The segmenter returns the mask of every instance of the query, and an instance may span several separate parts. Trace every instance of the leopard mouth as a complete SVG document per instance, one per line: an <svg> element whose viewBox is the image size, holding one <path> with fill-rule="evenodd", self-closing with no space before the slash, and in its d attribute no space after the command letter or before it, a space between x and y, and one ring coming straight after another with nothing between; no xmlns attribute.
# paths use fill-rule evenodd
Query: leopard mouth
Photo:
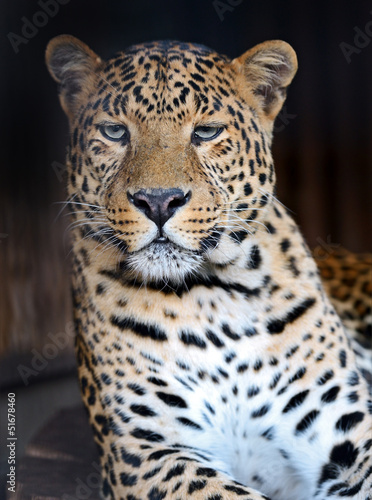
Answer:
<svg viewBox="0 0 372 500"><path fill-rule="evenodd" d="M162 282L167 283L182 284L186 278L192 275L203 274L203 270L209 258L209 253L217 246L220 234L215 231L201 241L200 249L190 249L180 245L174 241L171 236L159 232L153 239L138 250L133 251L129 251L127 244L110 227L111 231L108 235L107 230L104 238L100 237L93 232L88 232L89 236L103 245L109 241L111 248L115 248L123 254L126 264L125 269L136 279L140 279L144 282Z"/></svg>
<svg viewBox="0 0 372 500"><path fill-rule="evenodd" d="M143 248L135 252L127 254L127 265L133 272L140 275L146 281L171 281L177 283L182 282L186 276L196 273L203 263L204 259L200 252L183 248L179 246L164 236L160 236Z"/></svg>

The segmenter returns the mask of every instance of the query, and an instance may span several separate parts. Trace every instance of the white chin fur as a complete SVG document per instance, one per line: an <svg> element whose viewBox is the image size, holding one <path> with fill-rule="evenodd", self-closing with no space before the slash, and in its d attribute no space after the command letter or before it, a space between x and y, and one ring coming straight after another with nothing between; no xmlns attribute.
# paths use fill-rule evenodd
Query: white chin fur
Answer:
<svg viewBox="0 0 372 500"><path fill-rule="evenodd" d="M146 281L171 281L174 283L182 283L186 276L194 274L200 269L204 261L203 257L188 250L179 248L171 244L164 244L154 243L146 248L133 254L128 255L127 262L133 272L141 276Z"/></svg>

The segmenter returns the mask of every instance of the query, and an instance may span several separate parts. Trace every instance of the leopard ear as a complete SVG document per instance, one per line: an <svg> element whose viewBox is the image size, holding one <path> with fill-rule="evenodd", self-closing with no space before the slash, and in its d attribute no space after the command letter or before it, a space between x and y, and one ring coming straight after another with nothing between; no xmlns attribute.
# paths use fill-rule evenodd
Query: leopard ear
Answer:
<svg viewBox="0 0 372 500"><path fill-rule="evenodd" d="M284 102L286 95L286 90L293 78L297 70L297 59L296 54L292 47L286 42L278 40L273 40L262 43L254 47L232 62L234 63L245 76L245 81L258 103L264 114L269 120L273 121L279 112Z"/></svg>
<svg viewBox="0 0 372 500"><path fill-rule="evenodd" d="M63 109L68 116L72 116L78 107L82 97L93 84L97 70L102 62L100 58L86 45L75 37L68 35L61 35L52 39L49 43L46 50L46 64L51 75L60 85L60 101Z"/></svg>

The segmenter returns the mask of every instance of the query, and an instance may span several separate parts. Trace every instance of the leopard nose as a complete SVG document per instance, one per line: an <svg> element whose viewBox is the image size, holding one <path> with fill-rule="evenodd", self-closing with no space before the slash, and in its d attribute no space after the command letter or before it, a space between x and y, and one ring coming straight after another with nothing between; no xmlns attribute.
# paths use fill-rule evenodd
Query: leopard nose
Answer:
<svg viewBox="0 0 372 500"><path fill-rule="evenodd" d="M161 229L164 225L174 214L178 209L187 204L191 197L191 191L185 194L181 189L174 188L170 189L140 190L132 195L128 191L128 199L133 205L141 211Z"/></svg>

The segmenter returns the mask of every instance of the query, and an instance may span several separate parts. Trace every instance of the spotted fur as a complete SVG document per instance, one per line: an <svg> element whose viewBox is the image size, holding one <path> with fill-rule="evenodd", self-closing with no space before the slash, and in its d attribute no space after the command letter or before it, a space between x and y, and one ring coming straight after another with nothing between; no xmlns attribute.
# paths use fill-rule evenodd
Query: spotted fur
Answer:
<svg viewBox="0 0 372 500"><path fill-rule="evenodd" d="M81 388L101 458L104 498L134 500L186 499L323 500L332 498L371 499L372 464L371 399L340 320L322 287L317 267L294 221L275 197L275 174L271 152L273 123L298 65L292 47L281 41L264 42L233 61L203 46L174 42L158 42L134 46L105 62L74 37L62 36L51 41L46 52L49 70L60 86L60 101L70 121L71 138L68 159L68 205L72 215L71 232L77 355Z"/></svg>

